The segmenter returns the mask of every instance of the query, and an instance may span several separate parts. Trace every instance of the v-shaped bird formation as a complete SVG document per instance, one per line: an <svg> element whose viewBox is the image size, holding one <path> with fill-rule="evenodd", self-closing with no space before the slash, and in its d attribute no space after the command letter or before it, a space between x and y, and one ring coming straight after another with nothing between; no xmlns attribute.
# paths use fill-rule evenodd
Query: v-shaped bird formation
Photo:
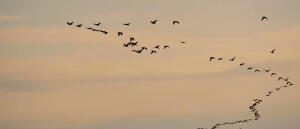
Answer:
<svg viewBox="0 0 300 129"><path fill-rule="evenodd" d="M274 90L267 91L265 94L266 97L268 97L275 93L279 92L281 89L293 86L295 84L294 83L290 81L289 77L278 76L278 74L271 69L270 68L264 69L258 68L254 66L248 65L244 62L238 62L238 66L242 68L246 69L246 71L251 71L257 73L264 73L282 83L279 87L274 88ZM163 45L157 45L149 47L144 46L139 44L134 37L130 36L128 38L129 41L127 43L123 43L122 45L127 48L132 48L131 51L140 54L144 52L145 51L150 51L147 53L152 54L156 54L158 51L163 50L170 48L171 47L167 44ZM211 129L215 129L224 126L229 125L233 125L243 123L247 123L251 121L256 121L257 119L258 121L261 116L258 111L257 106L263 102L262 98L258 98L260 99L253 99L253 104L249 106L250 111L254 116L251 118L241 120L231 121L227 122L217 123L210 128ZM95 32L99 32L105 35L110 34L110 32L100 29L94 28L101 26L101 22L97 22L92 24L92 28L91 26L87 26L85 29ZM209 62L218 61L222 61L237 62L237 57L234 57L226 59L223 57L213 57L215 56L209 57ZM72 26L74 26L78 28L82 28L85 26L82 24L75 24L72 20L71 22L67 22L67 25ZM120 31L114 33L118 37L122 36L126 33ZM159 20L155 19L155 20L150 21L150 24L159 24ZM126 22L121 25L129 27L133 24L130 22ZM269 18L265 16L262 16L261 19L262 23L264 21L269 20ZM180 24L180 21L176 20L175 20L170 23L174 25ZM276 50L277 49L273 49L268 53L273 54L274 54ZM188 42L182 41L181 40L180 44L185 44ZM207 128L197 128L200 129L209 129ZM142 46L140 47L138 49L138 46Z"/></svg>
<svg viewBox="0 0 300 129"><path fill-rule="evenodd" d="M148 50L149 47L149 54L155 54L160 50L165 50L171 47L167 44L163 45L157 45L148 47L140 45L140 43L136 41L135 37L129 36L129 40L127 43L123 43L122 45L127 48L132 48L131 51L139 54L143 53L143 52ZM107 31L95 28L96 27L98 27L103 24L100 23L102 22L96 22L98 23L93 23L93 25L94 27L90 27L90 26L85 28L85 29L90 30L94 32L99 32L104 34L106 35L110 33ZM123 36L124 34L124 32L122 32L118 31L120 32L115 32L117 37ZM179 24L181 23L177 20L175 20L170 23L173 25ZM149 22L154 25L154 24L158 24L159 20L154 20ZM128 26L132 25L131 21L126 23L123 23L123 26ZM83 26L83 24L76 24L75 27L80 28L84 27ZM74 23L75 25L74 21L70 22L68 20L67 25L72 26ZM185 41L181 41L180 44L186 44L186 42ZM141 46L140 48L136 48L139 46ZM163 49L160 48L162 47Z"/></svg>

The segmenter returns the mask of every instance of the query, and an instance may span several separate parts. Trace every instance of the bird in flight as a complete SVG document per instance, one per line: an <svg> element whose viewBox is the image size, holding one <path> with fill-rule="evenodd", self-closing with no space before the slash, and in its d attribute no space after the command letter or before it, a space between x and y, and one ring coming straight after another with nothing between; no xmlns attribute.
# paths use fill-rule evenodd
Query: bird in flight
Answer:
<svg viewBox="0 0 300 129"><path fill-rule="evenodd" d="M129 43L125 44L127 43L123 43L124 48L125 47L128 47L130 44Z"/></svg>
<svg viewBox="0 0 300 129"><path fill-rule="evenodd" d="M80 24L76 25L76 27L81 27L82 25L83 24Z"/></svg>
<svg viewBox="0 0 300 129"><path fill-rule="evenodd" d="M240 67L241 66L245 65L245 63L240 63Z"/></svg>
<svg viewBox="0 0 300 129"><path fill-rule="evenodd" d="M155 24L157 24L155 23L159 20L152 20L154 21L150 21L150 23Z"/></svg>
<svg viewBox="0 0 300 129"><path fill-rule="evenodd" d="M124 34L121 32L117 32L118 36L122 36Z"/></svg>
<svg viewBox="0 0 300 129"><path fill-rule="evenodd" d="M270 69L268 69L263 71L267 72L270 72L272 70Z"/></svg>
<svg viewBox="0 0 300 129"><path fill-rule="evenodd" d="M255 72L260 72L260 70L258 69L256 69Z"/></svg>
<svg viewBox="0 0 300 129"><path fill-rule="evenodd" d="M246 69L250 70L254 67L249 67Z"/></svg>
<svg viewBox="0 0 300 129"><path fill-rule="evenodd" d="M132 23L123 23L124 26L128 26Z"/></svg>
<svg viewBox="0 0 300 129"><path fill-rule="evenodd" d="M271 73L271 76L276 75L276 73Z"/></svg>
<svg viewBox="0 0 300 129"><path fill-rule="evenodd" d="M264 16L262 16L261 21L268 20L268 17Z"/></svg>
<svg viewBox="0 0 300 129"><path fill-rule="evenodd" d="M158 45L154 47L157 49L159 49L161 47Z"/></svg>
<svg viewBox="0 0 300 129"><path fill-rule="evenodd" d="M169 46L168 45L164 45L164 49L169 48Z"/></svg>
<svg viewBox="0 0 300 129"><path fill-rule="evenodd" d="M173 25L178 24L179 24L179 21L175 20L173 21Z"/></svg>
<svg viewBox="0 0 300 129"><path fill-rule="evenodd" d="M278 80L284 80L282 79L284 78L280 77L276 80L280 81Z"/></svg>
<svg viewBox="0 0 300 129"><path fill-rule="evenodd" d="M95 26L100 26L101 23L99 21L98 23L94 23Z"/></svg>
<svg viewBox="0 0 300 129"><path fill-rule="evenodd" d="M145 47L141 47L142 52L145 48L146 51L148 49Z"/></svg>
<svg viewBox="0 0 300 129"><path fill-rule="evenodd" d="M285 80L284 78L284 81L288 81L289 79L290 78L286 78Z"/></svg>
<svg viewBox="0 0 300 129"><path fill-rule="evenodd" d="M281 87L277 88L274 89L277 90L277 91L281 89Z"/></svg>
<svg viewBox="0 0 300 129"><path fill-rule="evenodd" d="M136 38L130 37L130 41L134 41L135 39Z"/></svg>
<svg viewBox="0 0 300 129"><path fill-rule="evenodd" d="M73 22L67 22L68 25L71 25L75 22L71 21Z"/></svg>
<svg viewBox="0 0 300 129"><path fill-rule="evenodd" d="M273 54L274 53L276 49L274 49L271 51L269 52Z"/></svg>
<svg viewBox="0 0 300 129"><path fill-rule="evenodd" d="M141 50L132 50L133 52L140 53L143 51Z"/></svg>
<svg viewBox="0 0 300 129"><path fill-rule="evenodd" d="M150 54L151 54L155 53L156 55L156 51L154 50L152 50Z"/></svg>
<svg viewBox="0 0 300 129"><path fill-rule="evenodd" d="M105 34L109 34L108 33L107 31L99 30L101 32Z"/></svg>
<svg viewBox="0 0 300 129"><path fill-rule="evenodd" d="M185 44L187 43L183 41L179 43Z"/></svg>
<svg viewBox="0 0 300 129"><path fill-rule="evenodd" d="M234 58L230 59L230 61L234 61L236 57L232 57Z"/></svg>
<svg viewBox="0 0 300 129"><path fill-rule="evenodd" d="M224 59L222 58L218 58L219 61Z"/></svg>
<svg viewBox="0 0 300 129"><path fill-rule="evenodd" d="M210 61L211 61L216 58L214 57L210 57Z"/></svg>
<svg viewBox="0 0 300 129"><path fill-rule="evenodd" d="M138 42L134 42L136 43L131 43L131 47L136 46L137 46Z"/></svg>
<svg viewBox="0 0 300 129"><path fill-rule="evenodd" d="M89 27L85 29L91 30L94 28Z"/></svg>

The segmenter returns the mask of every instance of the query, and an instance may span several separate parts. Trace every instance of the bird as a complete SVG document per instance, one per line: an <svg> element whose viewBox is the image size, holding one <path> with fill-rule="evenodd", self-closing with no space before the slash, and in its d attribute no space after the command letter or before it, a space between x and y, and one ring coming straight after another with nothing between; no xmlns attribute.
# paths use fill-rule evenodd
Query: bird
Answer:
<svg viewBox="0 0 300 129"><path fill-rule="evenodd" d="M268 93L270 94L274 91L270 91Z"/></svg>
<svg viewBox="0 0 300 129"><path fill-rule="evenodd" d="M222 58L218 58L219 61L224 59Z"/></svg>
<svg viewBox="0 0 300 129"><path fill-rule="evenodd" d="M260 72L260 70L258 69L256 69L255 72Z"/></svg>
<svg viewBox="0 0 300 129"><path fill-rule="evenodd" d="M107 31L99 30L97 30L105 34L109 34L108 33Z"/></svg>
<svg viewBox="0 0 300 129"><path fill-rule="evenodd" d="M278 80L284 80L282 79L284 78L280 77L276 80L280 81Z"/></svg>
<svg viewBox="0 0 300 129"><path fill-rule="evenodd" d="M179 21L175 20L173 21L173 25L178 24L179 24Z"/></svg>
<svg viewBox="0 0 300 129"><path fill-rule="evenodd" d="M289 86L284 85L286 86L282 86L286 88L287 87Z"/></svg>
<svg viewBox="0 0 300 129"><path fill-rule="evenodd" d="M132 50L133 52L140 53L143 51L141 50Z"/></svg>
<svg viewBox="0 0 300 129"><path fill-rule="evenodd" d="M71 25L75 22L71 21L73 22L67 22L68 25Z"/></svg>
<svg viewBox="0 0 300 129"><path fill-rule="evenodd" d="M287 81L289 82L286 82L286 85L288 85L292 82Z"/></svg>
<svg viewBox="0 0 300 129"><path fill-rule="evenodd" d="M164 45L164 49L169 48L169 46L168 45Z"/></svg>
<svg viewBox="0 0 300 129"><path fill-rule="evenodd" d="M145 47L141 47L141 50L145 50L143 49L147 50L147 48Z"/></svg>
<svg viewBox="0 0 300 129"><path fill-rule="evenodd" d="M136 38L130 37L130 41L134 41L135 39Z"/></svg>
<svg viewBox="0 0 300 129"><path fill-rule="evenodd" d="M80 24L76 25L76 27L81 27L82 25L83 24Z"/></svg>
<svg viewBox="0 0 300 129"><path fill-rule="evenodd" d="M98 23L94 23L95 26L100 26L101 23L99 21Z"/></svg>
<svg viewBox="0 0 300 129"><path fill-rule="evenodd" d="M240 66L242 66L246 63L240 63Z"/></svg>
<svg viewBox="0 0 300 129"><path fill-rule="evenodd" d="M123 43L123 46L128 47L130 44L129 43L125 44L127 43Z"/></svg>
<svg viewBox="0 0 300 129"><path fill-rule="evenodd" d="M270 72L272 70L270 69L268 69L263 71L267 72Z"/></svg>
<svg viewBox="0 0 300 129"><path fill-rule="evenodd" d="M150 21L150 23L155 24L157 24L155 23L159 20L152 20L154 21Z"/></svg>
<svg viewBox="0 0 300 129"><path fill-rule="evenodd" d="M277 90L277 91L281 89L281 87L277 88L274 89Z"/></svg>
<svg viewBox="0 0 300 129"><path fill-rule="evenodd" d="M153 48L159 49L161 47L158 45Z"/></svg>
<svg viewBox="0 0 300 129"><path fill-rule="evenodd" d="M117 32L118 36L122 36L124 34L121 32Z"/></svg>
<svg viewBox="0 0 300 129"><path fill-rule="evenodd" d="M295 85L293 83L289 83L289 86Z"/></svg>
<svg viewBox="0 0 300 129"><path fill-rule="evenodd" d="M254 67L249 67L246 69L250 70Z"/></svg>
<svg viewBox="0 0 300 129"><path fill-rule="evenodd" d="M179 43L185 44L187 43L183 41Z"/></svg>
<svg viewBox="0 0 300 129"><path fill-rule="evenodd" d="M124 26L128 26L132 23L123 23Z"/></svg>
<svg viewBox="0 0 300 129"><path fill-rule="evenodd" d="M214 57L210 57L210 61L211 61L216 58Z"/></svg>
<svg viewBox="0 0 300 129"><path fill-rule="evenodd" d="M230 61L234 61L236 57L231 58L233 59L229 59Z"/></svg>
<svg viewBox="0 0 300 129"><path fill-rule="evenodd" d="M93 29L91 30L93 31L97 31L97 32L101 30Z"/></svg>
<svg viewBox="0 0 300 129"><path fill-rule="evenodd" d="M286 78L285 80L284 78L284 81L288 81L289 79L290 78Z"/></svg>
<svg viewBox="0 0 300 129"><path fill-rule="evenodd" d="M156 55L156 51L154 50L152 50L150 54L151 54L155 53Z"/></svg>
<svg viewBox="0 0 300 129"><path fill-rule="evenodd" d="M86 29L92 30L94 28L89 27L87 28Z"/></svg>
<svg viewBox="0 0 300 129"><path fill-rule="evenodd" d="M264 16L262 16L261 21L268 20L268 17Z"/></svg>
<svg viewBox="0 0 300 129"><path fill-rule="evenodd" d="M135 43L131 43L131 47L136 46L137 46L138 42L133 42Z"/></svg>
<svg viewBox="0 0 300 129"><path fill-rule="evenodd" d="M276 73L271 73L271 76L276 75Z"/></svg>
<svg viewBox="0 0 300 129"><path fill-rule="evenodd" d="M269 52L273 54L274 53L276 49L274 49L271 51Z"/></svg>

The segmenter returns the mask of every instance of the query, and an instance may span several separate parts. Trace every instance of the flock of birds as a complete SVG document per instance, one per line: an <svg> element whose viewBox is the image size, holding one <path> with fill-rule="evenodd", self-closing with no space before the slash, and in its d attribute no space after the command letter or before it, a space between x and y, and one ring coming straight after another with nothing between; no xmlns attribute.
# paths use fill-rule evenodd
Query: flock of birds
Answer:
<svg viewBox="0 0 300 129"><path fill-rule="evenodd" d="M252 118L242 120L238 120L230 122L228 122L218 123L211 127L211 129L215 129L222 126L231 125L242 123L246 123L254 120L258 120L261 116L256 107L264 101L261 99L253 99L254 103L250 106L249 107L250 111L254 114L254 117ZM282 77L280 76L275 79L284 83L284 85L274 89L275 90L267 91L265 95L267 97L268 97L277 91L277 92L283 88L286 88L294 85L289 79L288 77ZM271 69L263 69L255 68L252 66L244 66L247 64L244 62L239 62L239 66L244 68L248 71L253 71L258 73L260 72L269 73L269 76L273 77L277 77L277 73L272 71ZM139 45L137 41L136 41L134 37L129 37L129 42L123 44L124 47L134 47ZM154 46L153 46L150 52L150 54L156 54L158 49L164 49L164 50L170 47L169 45L165 45L161 46L160 45L156 45ZM104 30L98 29L91 27L87 27L86 29L96 32L100 32L106 35L108 32ZM143 45L140 49L135 49L131 50L132 52L139 53L139 54L149 49ZM210 62L215 61L219 61L226 60L222 57L210 57L209 60ZM173 25L180 24L180 22L176 20L175 20L171 22ZM231 58L227 60L231 62L236 62L236 57ZM117 31L116 36L123 36L124 32L118 32ZM154 20L149 22L152 24L157 24L159 20ZM262 16L261 21L268 20L268 17L264 16ZM75 27L82 28L84 24L76 24ZM102 24L99 22L97 23L93 23L93 25L98 27ZM129 23L123 23L123 26L129 26L133 23L127 22ZM67 25L71 26L75 23L73 22L67 22ZM276 50L275 48L268 53L274 54ZM179 43L185 44L187 42L182 42ZM208 129L206 128L196 128L199 129Z"/></svg>
<svg viewBox="0 0 300 129"><path fill-rule="evenodd" d="M136 41L134 37L130 36L129 39L130 40L126 43L123 43L123 46L128 48L131 47L139 46L139 42ZM167 50L165 49L170 48L170 46L166 44L167 45L156 45L152 47L149 53L152 54L156 54L160 49ZM149 47L141 46L140 49L133 49L130 51L140 54L144 52L142 51L147 51ZM100 32L106 35L108 32L104 30L93 28L95 27L87 27L84 29L90 30L94 32ZM172 21L172 25L180 24L181 23L177 20L173 20L175 21ZM116 36L121 37L119 36L123 36L124 33L122 32L116 32ZM158 20L153 20L149 22L153 25L158 23ZM97 22L99 23L93 23L94 26L99 27L101 24L101 22ZM67 25L71 26L75 23L73 21L69 22L68 20ZM127 22L129 23L123 23L123 26L129 26L133 23ZM83 26L83 24L76 24L75 27L82 28ZM184 41L179 42L182 44L186 44L186 42Z"/></svg>
<svg viewBox="0 0 300 129"><path fill-rule="evenodd" d="M278 81L280 81L283 83L282 86L279 87L274 89L275 90L267 91L265 95L267 97L268 97L277 91L277 92L284 88L290 87L294 85L295 84L288 80L291 78L279 76L277 77L277 73L272 71L271 69L263 69L255 68L252 66L245 67L246 63L244 62L239 62L239 66L242 67L243 67L249 71L257 72L261 72L268 73L270 77L276 77L275 79ZM237 124L242 123L246 123L250 121L257 120L262 116L258 113L258 111L256 107L257 105L262 103L264 101L261 99L253 99L254 103L250 106L249 107L250 111L254 114L254 118L247 119L243 120L239 120L231 122L218 123L211 127L213 128L210 129L215 129L222 126L229 125ZM225 59L221 57L210 57L209 60L210 62L215 61L221 61ZM236 57L235 57L228 59L230 62L234 62L236 61ZM276 50L275 48L268 53L274 54ZM200 129L208 129L206 128L197 128Z"/></svg>

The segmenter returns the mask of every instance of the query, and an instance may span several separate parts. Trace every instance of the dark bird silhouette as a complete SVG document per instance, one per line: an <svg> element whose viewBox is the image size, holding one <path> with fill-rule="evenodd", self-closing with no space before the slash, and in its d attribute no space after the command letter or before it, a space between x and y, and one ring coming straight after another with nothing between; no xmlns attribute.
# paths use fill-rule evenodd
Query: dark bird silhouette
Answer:
<svg viewBox="0 0 300 129"><path fill-rule="evenodd" d="M251 70L252 70L253 67L249 67L246 69Z"/></svg>
<svg viewBox="0 0 300 129"><path fill-rule="evenodd" d="M270 96L272 94L268 94L265 96Z"/></svg>
<svg viewBox="0 0 300 129"><path fill-rule="evenodd" d="M158 45L153 48L160 49L160 46Z"/></svg>
<svg viewBox="0 0 300 129"><path fill-rule="evenodd" d="M178 24L179 24L179 21L175 20L174 22L173 20L173 25Z"/></svg>
<svg viewBox="0 0 300 129"><path fill-rule="evenodd" d="M143 50L147 50L147 48L145 47L141 47L142 52Z"/></svg>
<svg viewBox="0 0 300 129"><path fill-rule="evenodd" d="M240 63L240 67L241 66L245 65L245 63Z"/></svg>
<svg viewBox="0 0 300 129"><path fill-rule="evenodd" d="M183 41L179 43L185 44L187 43Z"/></svg>
<svg viewBox="0 0 300 129"><path fill-rule="evenodd" d="M132 50L133 52L140 53L143 51L141 50Z"/></svg>
<svg viewBox="0 0 300 129"><path fill-rule="evenodd" d="M92 30L92 31L96 31L97 32L101 30L93 29Z"/></svg>
<svg viewBox="0 0 300 129"><path fill-rule="evenodd" d="M75 22L71 21L73 22L67 22L68 25L71 25Z"/></svg>
<svg viewBox="0 0 300 129"><path fill-rule="evenodd" d="M130 41L134 41L135 39L136 38L130 37Z"/></svg>
<svg viewBox="0 0 300 129"><path fill-rule="evenodd" d="M94 23L95 26L100 26L101 23L99 21L98 23Z"/></svg>
<svg viewBox="0 0 300 129"><path fill-rule="evenodd" d="M261 21L267 20L269 19L265 16L262 16Z"/></svg>
<svg viewBox="0 0 300 129"><path fill-rule="evenodd" d="M103 33L104 34L108 34L108 32L107 31L99 30L97 30Z"/></svg>
<svg viewBox="0 0 300 129"><path fill-rule="evenodd" d="M270 91L268 93L270 94L274 91Z"/></svg>
<svg viewBox="0 0 300 129"><path fill-rule="evenodd" d="M94 28L89 27L87 28L86 29L92 30Z"/></svg>
<svg viewBox="0 0 300 129"><path fill-rule="evenodd" d="M284 88L289 87L285 85L284 87L283 85Z"/></svg>
<svg viewBox="0 0 300 129"><path fill-rule="evenodd" d="M164 45L164 49L169 48L169 46L168 45Z"/></svg>
<svg viewBox="0 0 300 129"><path fill-rule="evenodd" d="M216 58L214 57L210 57L210 61L211 61Z"/></svg>
<svg viewBox="0 0 300 129"><path fill-rule="evenodd" d="M155 24L157 24L155 23L159 20L152 20L154 21L150 21L150 23Z"/></svg>
<svg viewBox="0 0 300 129"><path fill-rule="evenodd" d="M280 81L278 80L284 80L282 79L284 78L280 77L276 80Z"/></svg>
<svg viewBox="0 0 300 129"><path fill-rule="evenodd" d="M274 49L271 51L269 52L273 54L274 53L276 49Z"/></svg>
<svg viewBox="0 0 300 129"><path fill-rule="evenodd" d="M287 81L289 82L286 82L286 85L288 85L292 82Z"/></svg>
<svg viewBox="0 0 300 129"><path fill-rule="evenodd" d="M125 44L127 43L123 43L123 46L128 47L130 44L129 43Z"/></svg>
<svg viewBox="0 0 300 129"><path fill-rule="evenodd" d="M260 72L260 70L258 69L256 69L255 72Z"/></svg>
<svg viewBox="0 0 300 129"><path fill-rule="evenodd" d="M138 42L133 42L132 44L131 42L131 47L139 45L138 44Z"/></svg>
<svg viewBox="0 0 300 129"><path fill-rule="evenodd" d="M124 34L121 32L117 32L118 36L122 36Z"/></svg>
<svg viewBox="0 0 300 129"><path fill-rule="evenodd" d="M233 59L229 59L230 61L234 61L236 57L231 58Z"/></svg>
<svg viewBox="0 0 300 129"><path fill-rule="evenodd" d="M293 86L294 84L293 83L289 83L289 86Z"/></svg>
<svg viewBox="0 0 300 129"><path fill-rule="evenodd" d="M263 71L267 72L270 72L272 70L270 69L268 69Z"/></svg>
<svg viewBox="0 0 300 129"><path fill-rule="evenodd" d="M128 26L132 23L123 23L124 26Z"/></svg>
<svg viewBox="0 0 300 129"><path fill-rule="evenodd" d="M76 27L81 27L82 25L83 24L80 24L76 25Z"/></svg>
<svg viewBox="0 0 300 129"><path fill-rule="evenodd" d="M154 50L152 50L150 54L151 54L155 53L156 55L156 51Z"/></svg>
<svg viewBox="0 0 300 129"><path fill-rule="evenodd" d="M219 61L224 59L222 58L218 58Z"/></svg>
<svg viewBox="0 0 300 129"><path fill-rule="evenodd" d="M271 76L276 75L276 73L271 73Z"/></svg>
<svg viewBox="0 0 300 129"><path fill-rule="evenodd" d="M275 88L275 90L279 91L281 88L280 86L279 88Z"/></svg>
<svg viewBox="0 0 300 129"><path fill-rule="evenodd" d="M284 81L288 81L289 79L290 78L286 78L285 80L284 78Z"/></svg>

